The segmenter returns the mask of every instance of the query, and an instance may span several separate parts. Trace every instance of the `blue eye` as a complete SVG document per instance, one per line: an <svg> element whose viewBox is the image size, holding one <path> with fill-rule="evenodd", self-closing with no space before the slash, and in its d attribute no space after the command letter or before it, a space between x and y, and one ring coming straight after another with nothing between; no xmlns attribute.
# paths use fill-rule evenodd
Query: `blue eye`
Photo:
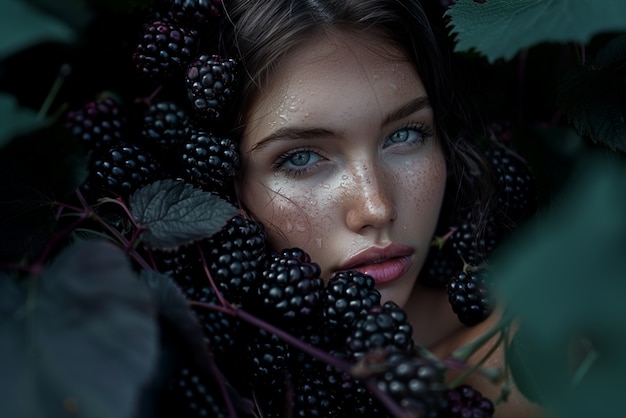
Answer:
<svg viewBox="0 0 626 418"><path fill-rule="evenodd" d="M385 146L394 144L413 143L419 142L420 143L424 142L426 136L422 129L406 127L406 128L399 129L392 134L385 142Z"/></svg>
<svg viewBox="0 0 626 418"><path fill-rule="evenodd" d="M322 157L314 151L306 149L296 149L280 156L274 164L273 166L275 170L283 171L293 175L300 174L306 171L309 167L322 159Z"/></svg>

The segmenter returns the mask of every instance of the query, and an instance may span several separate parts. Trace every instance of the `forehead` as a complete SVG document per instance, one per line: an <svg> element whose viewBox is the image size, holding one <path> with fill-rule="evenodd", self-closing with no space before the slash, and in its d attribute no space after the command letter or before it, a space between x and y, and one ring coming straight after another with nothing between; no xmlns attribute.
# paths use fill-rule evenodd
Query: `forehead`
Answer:
<svg viewBox="0 0 626 418"><path fill-rule="evenodd" d="M384 107L385 103L397 101L409 96L426 95L421 81L412 63L408 61L403 51L386 39L381 33L375 32L366 35L342 31L334 31L314 34L284 57L269 79L266 85L261 87L252 103L247 120L247 130L257 130L262 120L272 116L281 120L290 117L308 115L313 111L317 117L320 113L335 112L340 107L348 108L365 101L373 105Z"/></svg>

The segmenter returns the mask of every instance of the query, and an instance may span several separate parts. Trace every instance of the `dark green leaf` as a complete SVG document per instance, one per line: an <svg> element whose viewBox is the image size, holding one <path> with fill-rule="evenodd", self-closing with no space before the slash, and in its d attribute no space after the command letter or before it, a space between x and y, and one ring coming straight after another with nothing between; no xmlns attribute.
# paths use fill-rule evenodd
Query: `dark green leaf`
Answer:
<svg viewBox="0 0 626 418"><path fill-rule="evenodd" d="M478 2L473 0L459 0L448 9L447 14L450 18L451 32L456 35L456 51L475 50L484 55L492 62L500 58L510 59L522 50L544 42L569 42L586 43L595 35L600 33L626 30L626 3L622 0L605 0L601 4L583 0L492 0Z"/></svg>
<svg viewBox="0 0 626 418"><path fill-rule="evenodd" d="M154 248L174 248L212 235L220 230L230 218L237 214L237 209L226 201L214 195L195 188L188 184L171 180L165 180L156 182L144 187L133 194L130 198L130 209L137 223L147 229L142 236L145 241Z"/></svg>
<svg viewBox="0 0 626 418"><path fill-rule="evenodd" d="M623 261L626 254L626 190L623 185L626 169L619 155L603 155L577 167L577 174L553 206L498 252L493 261L493 271L500 281L503 298L509 309L516 313L525 333L513 344L512 361L514 378L531 397L543 396L543 401L560 413L556 416L585 417L582 405L599 407L593 414L599 416L615 416L608 411L615 406L615 387L620 387L626 367L626 337L623 331L626 327L626 305L623 300L626 290ZM585 373L581 373L586 356L572 360L572 349L580 346L582 341L588 349L588 353L598 358ZM564 360L569 362L569 367L563 367Z"/></svg>
<svg viewBox="0 0 626 418"><path fill-rule="evenodd" d="M57 42L74 43L77 39L75 31L63 22L33 6L30 2L22 0L2 0L2 13L0 13L0 60L12 55L21 50L42 42Z"/></svg>
<svg viewBox="0 0 626 418"><path fill-rule="evenodd" d="M608 42L598 53L594 61L595 65L600 69L604 69L619 65L626 66L626 35L622 35L616 37Z"/></svg>
<svg viewBox="0 0 626 418"><path fill-rule="evenodd" d="M17 100L14 96L0 92L0 115L2 115L2 122L0 125L0 150L17 136L34 130L42 127L47 124L47 121L42 121L38 120L37 115L32 109L20 107Z"/></svg>
<svg viewBox="0 0 626 418"><path fill-rule="evenodd" d="M28 295L20 309L0 318L0 359L3 383L0 395L0 417L58 417L129 418L134 417L137 399L143 386L154 372L156 364L158 333L155 317L155 308L150 293L143 282L138 280L126 255L122 250L108 243L92 241L67 249L40 275L28 279ZM0 285L5 291L8 281L4 279Z"/></svg>
<svg viewBox="0 0 626 418"><path fill-rule="evenodd" d="M565 110L569 120L581 135L586 136L596 142L602 143L614 150L626 151L626 82L606 70L600 70L584 67L576 67L567 72L563 77L559 86L558 104Z"/></svg>

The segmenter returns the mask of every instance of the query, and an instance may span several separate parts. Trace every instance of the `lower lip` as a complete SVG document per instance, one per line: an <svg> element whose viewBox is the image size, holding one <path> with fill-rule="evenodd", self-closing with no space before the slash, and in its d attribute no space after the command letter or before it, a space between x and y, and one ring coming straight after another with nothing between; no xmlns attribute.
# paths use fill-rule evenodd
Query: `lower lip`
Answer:
<svg viewBox="0 0 626 418"><path fill-rule="evenodd" d="M377 285L378 284L388 283L398 279L407 273L412 263L413 256L407 256L403 257L393 258L380 263L371 264L358 267L352 269L372 277Z"/></svg>

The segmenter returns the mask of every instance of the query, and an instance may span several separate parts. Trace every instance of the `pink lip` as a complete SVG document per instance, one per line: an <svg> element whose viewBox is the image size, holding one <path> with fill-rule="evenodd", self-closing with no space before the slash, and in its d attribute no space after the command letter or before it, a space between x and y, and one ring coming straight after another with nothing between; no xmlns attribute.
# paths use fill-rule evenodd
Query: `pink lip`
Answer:
<svg viewBox="0 0 626 418"><path fill-rule="evenodd" d="M355 270L372 277L377 284L387 283L396 280L405 274L411 266L414 252L412 248L399 244L391 244L385 247L371 247L357 254L349 259L339 270Z"/></svg>

